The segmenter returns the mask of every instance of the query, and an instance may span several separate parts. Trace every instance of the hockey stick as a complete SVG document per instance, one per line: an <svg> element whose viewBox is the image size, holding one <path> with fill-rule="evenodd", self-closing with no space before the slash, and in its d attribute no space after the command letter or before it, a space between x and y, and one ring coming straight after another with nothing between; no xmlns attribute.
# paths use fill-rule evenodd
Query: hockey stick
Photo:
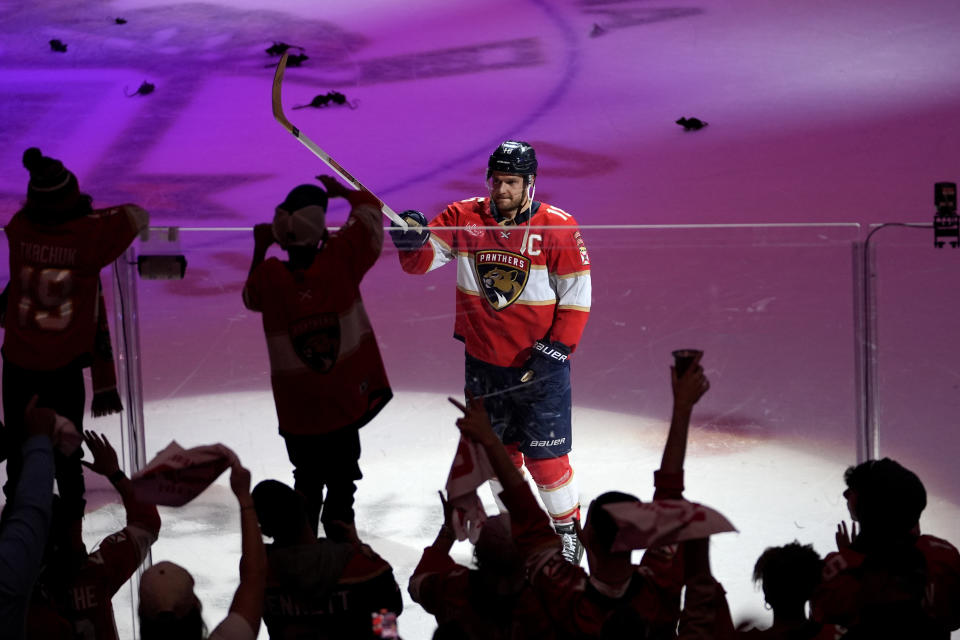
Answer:
<svg viewBox="0 0 960 640"><path fill-rule="evenodd" d="M272 91L272 107L273 115L277 121L305 146L310 150L343 179L357 189L370 192L378 201L383 214L397 225L403 228L408 227L407 223L391 208L362 184L328 154L305 135L287 119L283 111L281 96L281 87L289 53L285 52L282 56L275 73Z"/></svg>

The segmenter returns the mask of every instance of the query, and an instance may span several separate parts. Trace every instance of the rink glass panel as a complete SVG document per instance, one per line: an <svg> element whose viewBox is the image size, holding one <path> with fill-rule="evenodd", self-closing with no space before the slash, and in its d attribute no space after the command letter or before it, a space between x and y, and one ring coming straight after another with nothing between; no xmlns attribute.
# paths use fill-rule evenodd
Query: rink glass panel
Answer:
<svg viewBox="0 0 960 640"><path fill-rule="evenodd" d="M749 566L765 546L801 538L827 553L837 519L845 515L840 495L842 470L856 458L856 408L852 246L858 235L857 226L660 228L583 228L592 268L593 310L573 360L574 463L584 504L602 491L616 487L649 499L670 416L670 351L698 347L713 387L695 411L687 464L687 496L722 510L743 533L718 538L714 569L735 590L747 593L733 607L758 605L749 580ZM183 281L138 281L147 459L174 439L183 446L222 442L234 448L258 481L270 477L292 483L291 469L277 427L260 316L243 308L241 294L252 252L251 230L180 230L180 247L189 264ZM364 475L357 494L357 524L362 536L392 563L402 588L440 523L436 490L443 487L458 437L453 422L458 414L445 397L463 397L463 344L453 339L455 263L420 277L402 273L393 244L386 238L382 257L365 277L361 290L397 397L362 433ZM196 503L171 514L153 557L172 559L226 579L198 579L210 623L227 607L233 591L238 539L235 504L225 476ZM411 637L428 637L433 626L417 605L408 602L400 628ZM798 506L788 500L800 489L811 498ZM489 491L480 494L493 511Z"/></svg>
<svg viewBox="0 0 960 640"><path fill-rule="evenodd" d="M957 290L960 280L960 248L935 248L933 229L891 226L878 229L871 240L875 285L873 289L876 309L876 387L879 400L876 411L877 457L892 457L917 472L925 483L931 503L943 496L960 497L960 477L957 473L957 427L960 414L960 341L957 328L959 314ZM940 536L956 538L956 523L950 531L939 531Z"/></svg>
<svg viewBox="0 0 960 640"><path fill-rule="evenodd" d="M761 600L749 580L751 566L764 547L797 539L825 553L832 549L835 524L847 516L842 497L842 471L857 457L857 304L853 247L861 232L855 225L583 228L592 268L593 304L587 328L572 360L574 463L584 504L606 489L621 489L649 499L670 416L670 351L680 348L700 348L712 388L695 409L686 466L686 496L721 510L741 532L714 538L713 569L728 590L734 614L764 619ZM234 448L257 482L270 476L292 484L291 469L277 427L260 315L245 310L240 297L253 248L251 230L180 230L179 247L189 264L181 281L137 280L147 459L175 439L183 447L220 442ZM397 397L362 432L364 477L357 493L357 523L361 536L392 564L401 589L441 522L436 490L443 487L457 441L456 412L445 397L462 397L463 345L453 339L455 263L420 277L403 273L388 237L381 258L363 280L362 293ZM912 420L910 431L890 429L889 424L940 407L956 416L949 364L948 318L936 305L948 291L950 273L922 241L877 245L881 454L902 457L953 503L957 488L941 486L948 476L944 448L917 434L937 426ZM194 572L208 625L220 621L234 592L240 543L236 501L224 476L186 508L161 508L164 525L152 557L177 561ZM85 528L89 547L123 524L122 508L114 504L87 516ZM409 600L399 621L405 637L429 637L434 624ZM115 599L122 636L132 626L126 589ZM119 420L101 419L87 423L120 442ZM469 546L457 544L454 557L469 564ZM480 490L489 511L495 510L489 491ZM912 380L914 392L897 392Z"/></svg>

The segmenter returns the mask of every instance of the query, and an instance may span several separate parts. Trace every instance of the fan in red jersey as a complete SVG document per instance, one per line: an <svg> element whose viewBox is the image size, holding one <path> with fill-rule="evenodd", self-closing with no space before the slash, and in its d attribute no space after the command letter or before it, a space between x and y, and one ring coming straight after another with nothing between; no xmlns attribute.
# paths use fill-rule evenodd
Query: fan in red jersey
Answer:
<svg viewBox="0 0 960 640"><path fill-rule="evenodd" d="M13 217L5 230L9 245L10 282L7 296L3 350L3 406L7 422L2 444L8 454L8 482L4 489L9 497L20 476L19 440L23 437L22 418L26 405L35 393L39 396L39 406L50 408L67 419L82 433L85 392L82 369L95 364L95 346L99 320L100 270L121 256L148 222L147 212L133 204L94 211L91 197L80 192L76 176L58 160L44 156L38 148L28 148L23 155L23 163L30 173L26 203ZM78 448L70 457L56 452L56 475L60 495L70 516L82 517L84 485L80 460L82 453Z"/></svg>
<svg viewBox="0 0 960 640"><path fill-rule="evenodd" d="M465 389L474 396L483 398L495 429L518 468L525 465L539 488L540 496L557 530L564 538L569 559L578 564L583 552L574 533L580 510L578 489L568 457L572 447L570 369L569 358L578 345L591 308L590 258L574 217L560 208L534 200L538 163L533 147L524 141L505 141L490 156L486 173L489 195L452 203L428 224L422 213L408 210L402 215L411 227L390 231L404 271L421 275L456 259L457 273L455 337L466 344Z"/></svg>
<svg viewBox="0 0 960 640"><path fill-rule="evenodd" d="M350 191L329 176L319 176L327 190L308 184L295 187L277 208L273 223L254 226L255 248L250 272L242 295L246 308L261 312L271 368L271 381L279 425L294 470L295 488L307 497L309 517L315 535L322 519L326 530L331 523L342 522L353 528L356 481L361 479L359 429L373 419L392 397L376 338L361 299L359 287L364 274L374 265L382 247L383 234L378 200L367 191ZM347 198L353 208L341 231L330 235L325 226L327 196ZM288 254L289 260L265 259L267 249L275 240ZM336 526L326 536L336 538L342 527Z"/></svg>
<svg viewBox="0 0 960 640"><path fill-rule="evenodd" d="M853 524L849 533L844 521L839 525L836 537L838 550L825 557L822 582L811 599L811 618L844 626L850 629L847 638L908 638L946 640L952 631L960 629L960 552L947 540L920 532L919 518L927 503L926 488L916 474L890 458L868 460L845 471L844 479L848 488L843 492Z"/></svg>

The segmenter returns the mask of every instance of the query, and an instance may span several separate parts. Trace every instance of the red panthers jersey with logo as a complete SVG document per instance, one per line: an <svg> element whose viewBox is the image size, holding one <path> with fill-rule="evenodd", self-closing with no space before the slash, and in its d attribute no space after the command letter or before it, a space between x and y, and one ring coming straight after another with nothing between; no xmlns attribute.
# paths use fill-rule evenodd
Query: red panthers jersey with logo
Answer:
<svg viewBox="0 0 960 640"><path fill-rule="evenodd" d="M16 214L5 229L9 245L10 280L3 347L4 358L24 368L47 371L63 367L93 350L97 321L100 270L123 254L147 222L146 213L137 207L117 206L54 225L37 224L24 212Z"/></svg>
<svg viewBox="0 0 960 640"><path fill-rule="evenodd" d="M408 273L426 273L453 260L457 260L457 276L455 336L465 342L467 353L480 360L499 366L521 366L528 358L534 341L546 339L561 342L575 350L589 316L591 301L590 259L573 215L546 203L534 203L534 210L528 221L518 224L499 224L490 210L488 198L473 198L451 204L429 223L430 241L418 250L400 252L401 267Z"/></svg>
<svg viewBox="0 0 960 640"><path fill-rule="evenodd" d="M374 332L363 305L359 288L362 277L374 264L382 248L383 234L379 211L370 205L354 208L344 228L331 236L306 270L291 271L285 263L276 258L267 259L250 274L243 292L246 308L261 312L271 367L271 382L281 432L302 435L328 433L347 426L362 427L374 417L392 396Z"/></svg>

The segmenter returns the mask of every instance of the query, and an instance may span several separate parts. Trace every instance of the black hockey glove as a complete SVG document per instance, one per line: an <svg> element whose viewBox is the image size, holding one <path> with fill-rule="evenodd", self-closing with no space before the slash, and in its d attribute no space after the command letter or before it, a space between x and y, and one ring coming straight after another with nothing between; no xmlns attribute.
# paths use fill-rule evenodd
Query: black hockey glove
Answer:
<svg viewBox="0 0 960 640"><path fill-rule="evenodd" d="M423 213L415 210L407 210L399 214L401 218L408 223L409 227L405 230L399 227L395 222L391 222L391 227L393 227L389 232L391 238L396 248L402 251L408 251L418 249L424 245L428 240L430 236L430 232L427 228L427 220Z"/></svg>
<svg viewBox="0 0 960 640"><path fill-rule="evenodd" d="M523 371L520 381L525 383L538 379L546 379L560 369L567 359L571 351L570 347L558 341L548 342L538 341L533 344L533 350L530 357L523 367Z"/></svg>

